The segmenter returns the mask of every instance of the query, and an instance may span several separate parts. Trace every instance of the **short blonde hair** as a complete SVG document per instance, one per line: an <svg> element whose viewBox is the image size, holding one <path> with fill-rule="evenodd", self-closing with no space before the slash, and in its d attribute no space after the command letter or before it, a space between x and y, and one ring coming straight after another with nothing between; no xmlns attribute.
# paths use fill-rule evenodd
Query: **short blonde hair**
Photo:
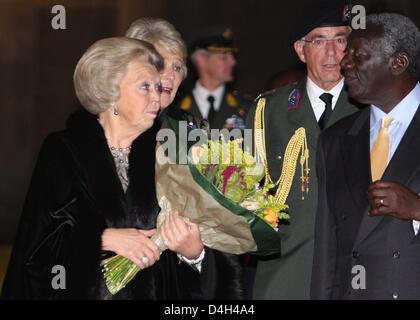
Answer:
<svg viewBox="0 0 420 320"><path fill-rule="evenodd" d="M73 77L74 85L76 94L80 102L88 112L98 114L104 111L116 103L120 95L120 82L126 73L129 62L136 62L147 63L155 67L159 71L162 69L164 64L163 59L153 46L147 42L135 39L124 37L116 37L112 38L108 38L97 41L89 47L78 62Z"/></svg>
<svg viewBox="0 0 420 320"><path fill-rule="evenodd" d="M180 34L171 23L163 19L146 17L135 20L130 26L125 35L127 37L134 38L152 43L153 45L157 45L162 47L169 52L180 57L183 63L182 68L182 75L185 80L187 73L187 69L186 65L187 57L187 48Z"/></svg>

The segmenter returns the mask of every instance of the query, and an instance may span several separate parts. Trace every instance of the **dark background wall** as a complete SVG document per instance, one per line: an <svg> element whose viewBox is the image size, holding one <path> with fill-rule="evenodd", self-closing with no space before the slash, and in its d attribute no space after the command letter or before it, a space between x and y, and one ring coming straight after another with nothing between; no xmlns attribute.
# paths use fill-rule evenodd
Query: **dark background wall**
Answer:
<svg viewBox="0 0 420 320"><path fill-rule="evenodd" d="M276 0L88 0L55 1L45 0L1 0L0 5L0 130L0 147L2 151L0 158L0 242L9 242L13 240L27 188L41 142L49 132L63 128L67 116L79 106L73 92L72 75L76 63L88 46L98 39L123 34L133 20L143 16L153 16L167 18L186 38L197 28L210 24L229 24L235 29L235 40L240 50L234 86L243 92L255 96L264 89L267 80L271 74L289 68L298 62L291 47L287 46L287 39L291 29L303 7L315 1L307 0L280 1ZM403 13L411 18L419 25L420 1L416 0L366 0L357 2L365 5L369 12L386 10ZM51 26L51 8L57 4L65 5L66 10L67 30L53 30Z"/></svg>

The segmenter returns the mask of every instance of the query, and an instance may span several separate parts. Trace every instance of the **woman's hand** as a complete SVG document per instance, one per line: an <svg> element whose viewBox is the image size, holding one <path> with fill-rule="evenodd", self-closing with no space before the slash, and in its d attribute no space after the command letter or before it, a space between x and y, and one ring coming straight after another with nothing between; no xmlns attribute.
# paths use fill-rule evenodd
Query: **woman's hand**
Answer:
<svg viewBox="0 0 420 320"><path fill-rule="evenodd" d="M179 215L177 211L172 211L166 218L160 230L162 239L165 241L167 248L180 254L190 260L194 260L199 257L204 247L201 238L198 225L182 219Z"/></svg>
<svg viewBox="0 0 420 320"><path fill-rule="evenodd" d="M142 269L143 269L152 265L160 258L160 252L157 246L150 238L156 231L156 229L148 230L143 230L131 228L106 228L102 235L102 250L112 251L130 260ZM146 257L148 261L145 264L142 260L143 257Z"/></svg>

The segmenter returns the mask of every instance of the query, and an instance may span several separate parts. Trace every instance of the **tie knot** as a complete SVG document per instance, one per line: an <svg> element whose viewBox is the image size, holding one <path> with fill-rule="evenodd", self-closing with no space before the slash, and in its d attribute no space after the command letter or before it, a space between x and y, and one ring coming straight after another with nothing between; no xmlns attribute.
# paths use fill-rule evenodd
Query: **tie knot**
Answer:
<svg viewBox="0 0 420 320"><path fill-rule="evenodd" d="M385 116L382 118L381 127L384 128L388 128L388 127L393 120L394 119L390 116Z"/></svg>
<svg viewBox="0 0 420 320"><path fill-rule="evenodd" d="M210 95L207 97L208 102L211 104L213 104L215 100L214 96Z"/></svg>
<svg viewBox="0 0 420 320"><path fill-rule="evenodd" d="M319 97L323 102L331 104L332 103L333 95L329 93L324 93Z"/></svg>

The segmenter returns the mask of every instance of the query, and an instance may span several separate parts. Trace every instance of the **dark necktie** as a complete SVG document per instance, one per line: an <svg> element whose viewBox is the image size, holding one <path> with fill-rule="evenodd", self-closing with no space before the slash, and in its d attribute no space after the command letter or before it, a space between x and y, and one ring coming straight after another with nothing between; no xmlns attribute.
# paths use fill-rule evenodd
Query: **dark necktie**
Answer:
<svg viewBox="0 0 420 320"><path fill-rule="evenodd" d="M209 121L210 125L214 119L216 112L214 106L215 98L211 95L210 94L207 98L208 101L210 105L210 108L208 113L207 120Z"/></svg>
<svg viewBox="0 0 420 320"><path fill-rule="evenodd" d="M332 113L332 103L333 95L332 95L328 93L324 93L319 97L324 103L325 101L325 110L321 116L321 117L318 122L320 129L322 130L326 128L328 121Z"/></svg>

